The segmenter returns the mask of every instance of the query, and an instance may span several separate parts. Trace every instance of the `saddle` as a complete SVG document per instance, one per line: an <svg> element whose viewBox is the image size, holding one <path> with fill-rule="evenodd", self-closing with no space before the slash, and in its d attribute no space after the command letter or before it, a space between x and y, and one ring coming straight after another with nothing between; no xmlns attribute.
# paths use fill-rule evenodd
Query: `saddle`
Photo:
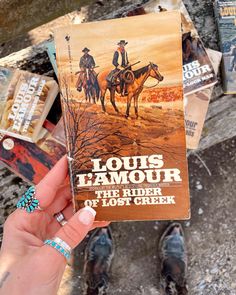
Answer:
<svg viewBox="0 0 236 295"><path fill-rule="evenodd" d="M106 80L114 86L117 86L121 84L122 82L126 84L130 84L134 82L134 74L132 70L128 69L121 70L115 69L108 74Z"/></svg>

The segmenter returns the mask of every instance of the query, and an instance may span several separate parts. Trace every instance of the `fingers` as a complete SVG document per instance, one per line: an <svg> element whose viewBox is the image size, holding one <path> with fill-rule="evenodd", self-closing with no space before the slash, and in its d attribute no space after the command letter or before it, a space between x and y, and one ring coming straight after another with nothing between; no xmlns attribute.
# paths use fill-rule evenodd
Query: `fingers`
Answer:
<svg viewBox="0 0 236 295"><path fill-rule="evenodd" d="M66 221L68 221L74 214L73 205L71 202L62 212L64 216ZM111 223L108 221L94 221L93 226L92 224L91 230L94 229L98 227L105 227L109 225Z"/></svg>
<svg viewBox="0 0 236 295"><path fill-rule="evenodd" d="M66 221L68 221L74 214L73 204L71 202L62 212L64 216Z"/></svg>
<svg viewBox="0 0 236 295"><path fill-rule="evenodd" d="M69 184L60 188L57 192L55 197L53 201L46 210L49 215L52 216L56 213L60 212L70 204L72 200L71 189ZM72 216L71 214L70 218Z"/></svg>
<svg viewBox="0 0 236 295"><path fill-rule="evenodd" d="M96 211L89 207L85 207L77 212L69 219L67 223L56 232L54 236L58 237L68 244L72 249L76 247L84 238L87 234L91 228L95 219ZM51 260L54 256L55 263L60 263L64 261L65 263L65 258L59 252L48 245L44 245L40 250L40 254L46 257L51 257Z"/></svg>
<svg viewBox="0 0 236 295"><path fill-rule="evenodd" d="M74 216L70 219L68 221L56 234L56 236L60 238L68 244L71 248L75 248L84 238L86 236L88 232L91 228L95 219L96 211L91 208L92 207L85 207L74 214Z"/></svg>
<svg viewBox="0 0 236 295"><path fill-rule="evenodd" d="M49 206L52 202L54 200L57 190L59 189L61 185L63 185L66 179L68 172L68 164L66 155L65 154L58 162L40 182L36 187L36 197L39 201L40 203L40 207L45 208Z"/></svg>
<svg viewBox="0 0 236 295"><path fill-rule="evenodd" d="M75 248L86 236L91 229L100 226L107 226L109 222L94 222L95 217L96 213L93 209L89 207L85 207L77 212L68 220L67 224L62 227L55 233L54 237L58 237L67 243L71 248ZM49 245L45 245L40 248L37 254L41 261L43 261L45 267L45 261L48 261L47 266L45 269L45 273L52 273L64 268L66 264L66 260L64 256L55 249Z"/></svg>
<svg viewBox="0 0 236 295"><path fill-rule="evenodd" d="M89 207L85 207L77 212L68 220L67 224L60 228L58 232L53 237L58 237L68 244L72 249L76 247L85 237L91 228L93 224L96 213L93 209ZM45 261L50 261L47 267L47 271L51 271L52 267L54 270L66 265L66 260L64 256L55 249L48 245L44 245L39 249L38 255Z"/></svg>
<svg viewBox="0 0 236 295"><path fill-rule="evenodd" d="M54 217L54 221L51 225L50 230L49 230L47 235L46 238L49 239L55 236L56 236L56 234L61 227L61 226L57 220L56 221L56 217ZM61 211L64 216L65 220L68 221L74 214L73 205L71 202L70 205L69 203L65 209ZM110 223L111 222L103 221L94 221L94 222L90 230L92 230L98 227L105 227L109 225Z"/></svg>
<svg viewBox="0 0 236 295"><path fill-rule="evenodd" d="M64 155L49 172L41 181L39 184L45 186L50 187L55 190L59 188L63 183L68 173L68 166L67 157L68 156Z"/></svg>
<svg viewBox="0 0 236 295"><path fill-rule="evenodd" d="M71 202L62 212L64 216L66 221L70 219L74 214L73 208L73 204ZM92 230L98 227L105 227L109 225L111 223L108 221L94 221L93 226L92 224L91 230Z"/></svg>

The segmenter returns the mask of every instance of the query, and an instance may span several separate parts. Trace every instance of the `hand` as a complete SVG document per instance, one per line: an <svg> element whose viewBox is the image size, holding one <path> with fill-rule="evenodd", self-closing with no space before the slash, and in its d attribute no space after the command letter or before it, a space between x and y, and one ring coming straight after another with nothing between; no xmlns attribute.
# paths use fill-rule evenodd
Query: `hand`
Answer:
<svg viewBox="0 0 236 295"><path fill-rule="evenodd" d="M29 214L25 210L19 209L15 210L8 218L5 222L3 240L0 256L0 294L9 295L43 295L53 295L57 293L66 264L66 260L63 255L51 247L42 243L47 239L57 236L63 240L74 249L84 238L90 229L100 226L107 226L108 222L94 222L94 217L92 213L87 210L82 209L73 215L73 207L71 201L71 196L68 178L68 166L66 156L64 156L36 187L36 197L39 201L43 211L37 210ZM53 216L62 210L64 217L68 222L62 227Z"/></svg>

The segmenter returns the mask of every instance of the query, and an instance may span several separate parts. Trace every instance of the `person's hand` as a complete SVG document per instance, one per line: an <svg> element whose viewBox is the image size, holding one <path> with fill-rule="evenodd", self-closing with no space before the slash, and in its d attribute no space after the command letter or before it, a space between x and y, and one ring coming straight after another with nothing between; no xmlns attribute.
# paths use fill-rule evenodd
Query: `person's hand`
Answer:
<svg viewBox="0 0 236 295"><path fill-rule="evenodd" d="M98 226L107 226L108 222L94 222L94 215L91 210L82 209L73 215L73 207L71 201L71 194L67 176L68 172L68 166L66 157L63 157L36 187L36 198L40 201L40 206L43 210L37 210L32 213L28 213L24 210L20 209L15 210L8 218L5 222L3 240L0 256L0 294L9 295L52 295L56 294L66 265L66 261L65 257L52 247L44 244L45 240L55 237L59 237L74 249L84 238L88 231ZM54 213L62 212L68 222L62 227L55 218Z"/></svg>

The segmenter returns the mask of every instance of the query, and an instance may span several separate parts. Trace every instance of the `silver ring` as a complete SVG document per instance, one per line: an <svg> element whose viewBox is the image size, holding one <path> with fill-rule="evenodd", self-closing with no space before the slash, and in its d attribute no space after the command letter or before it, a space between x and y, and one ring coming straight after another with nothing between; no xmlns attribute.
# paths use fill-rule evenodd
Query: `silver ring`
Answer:
<svg viewBox="0 0 236 295"><path fill-rule="evenodd" d="M58 222L61 226L64 226L67 222L62 212L59 212L54 215L54 216Z"/></svg>

